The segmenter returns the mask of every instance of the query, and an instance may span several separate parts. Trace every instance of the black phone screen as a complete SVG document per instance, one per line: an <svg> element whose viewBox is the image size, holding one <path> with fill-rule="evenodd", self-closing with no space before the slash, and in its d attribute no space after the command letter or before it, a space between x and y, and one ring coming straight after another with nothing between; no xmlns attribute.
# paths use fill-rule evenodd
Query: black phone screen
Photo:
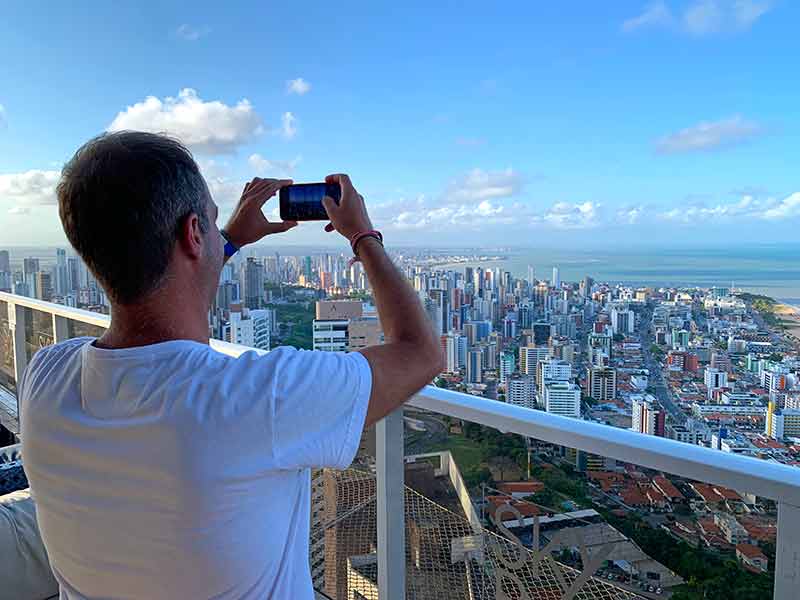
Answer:
<svg viewBox="0 0 800 600"><path fill-rule="evenodd" d="M338 183L312 183L310 184L294 184L281 189L280 194L280 213L283 220L305 221L310 220L326 220L328 216L322 204L322 198L327 195L339 203L341 196L341 189Z"/></svg>

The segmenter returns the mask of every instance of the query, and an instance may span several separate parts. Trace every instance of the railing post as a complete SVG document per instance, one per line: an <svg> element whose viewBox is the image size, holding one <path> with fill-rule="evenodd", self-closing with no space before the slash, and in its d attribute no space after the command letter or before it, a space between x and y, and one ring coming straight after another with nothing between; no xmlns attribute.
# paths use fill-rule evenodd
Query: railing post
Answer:
<svg viewBox="0 0 800 600"><path fill-rule="evenodd" d="M17 388L17 398L19 394L19 385L24 371L27 366L26 342L25 337L25 319L26 321L25 307L20 305L9 302L8 307L9 328L12 339L14 362L14 367L15 381ZM17 400L17 415L19 415L19 401Z"/></svg>
<svg viewBox="0 0 800 600"><path fill-rule="evenodd" d="M376 424L377 509L378 592L380 600L405 600L405 568L404 454L403 409L397 409Z"/></svg>
<svg viewBox="0 0 800 600"><path fill-rule="evenodd" d="M800 507L781 502L778 502L778 513L774 596L774 600L789 600L797 598L797 591L800 584Z"/></svg>
<svg viewBox="0 0 800 600"><path fill-rule="evenodd" d="M54 340L54 343L59 343L69 339L69 320L65 317L53 314L52 317L52 324Z"/></svg>

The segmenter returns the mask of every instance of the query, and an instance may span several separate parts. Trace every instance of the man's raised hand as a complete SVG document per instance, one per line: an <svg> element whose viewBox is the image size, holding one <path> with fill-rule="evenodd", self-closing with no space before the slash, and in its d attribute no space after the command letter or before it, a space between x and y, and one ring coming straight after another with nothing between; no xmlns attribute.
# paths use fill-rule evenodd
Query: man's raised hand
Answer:
<svg viewBox="0 0 800 600"><path fill-rule="evenodd" d="M270 222L263 213L262 208L269 198L275 195L280 189L294 183L289 179L277 179L255 178L245 185L242 195L233 213L224 229L233 243L238 247L257 242L267 235L284 232L296 226L297 222L293 221L277 222Z"/></svg>

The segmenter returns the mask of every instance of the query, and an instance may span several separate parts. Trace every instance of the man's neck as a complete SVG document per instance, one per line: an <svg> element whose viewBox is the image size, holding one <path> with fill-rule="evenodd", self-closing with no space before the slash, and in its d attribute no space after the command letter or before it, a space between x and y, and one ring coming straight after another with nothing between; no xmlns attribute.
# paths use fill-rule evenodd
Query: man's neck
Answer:
<svg viewBox="0 0 800 600"><path fill-rule="evenodd" d="M133 305L113 305L111 326L97 341L98 346L112 349L143 346L174 340L188 340L208 344L209 338L207 308L194 306L192 302L166 302L162 299L157 303L149 302Z"/></svg>

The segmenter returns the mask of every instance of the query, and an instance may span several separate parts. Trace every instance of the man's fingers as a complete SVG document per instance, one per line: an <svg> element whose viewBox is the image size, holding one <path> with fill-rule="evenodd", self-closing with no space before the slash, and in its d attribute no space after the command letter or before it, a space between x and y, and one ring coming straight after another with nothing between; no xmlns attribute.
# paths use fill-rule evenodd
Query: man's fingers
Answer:
<svg viewBox="0 0 800 600"><path fill-rule="evenodd" d="M334 199L328 196L324 196L322 200L322 204L326 211L326 212L330 218L335 213L338 208L338 206Z"/></svg>
<svg viewBox="0 0 800 600"><path fill-rule="evenodd" d="M325 227L324 230L327 232L331 232L335 229L332 223L328 223Z"/></svg>
<svg viewBox="0 0 800 600"><path fill-rule="evenodd" d="M342 189L342 195L344 198L346 190L354 190L351 180L347 174L330 174L325 179L326 183L338 183Z"/></svg>
<svg viewBox="0 0 800 600"><path fill-rule="evenodd" d="M275 195L277 191L292 184L294 180L288 179L283 180L270 180L269 184L256 198L258 202L259 206L263 206L268 199Z"/></svg>
<svg viewBox="0 0 800 600"><path fill-rule="evenodd" d="M285 221L283 222L269 223L267 229L267 235L271 234L280 233L287 231L297 226L299 224L295 221Z"/></svg>

